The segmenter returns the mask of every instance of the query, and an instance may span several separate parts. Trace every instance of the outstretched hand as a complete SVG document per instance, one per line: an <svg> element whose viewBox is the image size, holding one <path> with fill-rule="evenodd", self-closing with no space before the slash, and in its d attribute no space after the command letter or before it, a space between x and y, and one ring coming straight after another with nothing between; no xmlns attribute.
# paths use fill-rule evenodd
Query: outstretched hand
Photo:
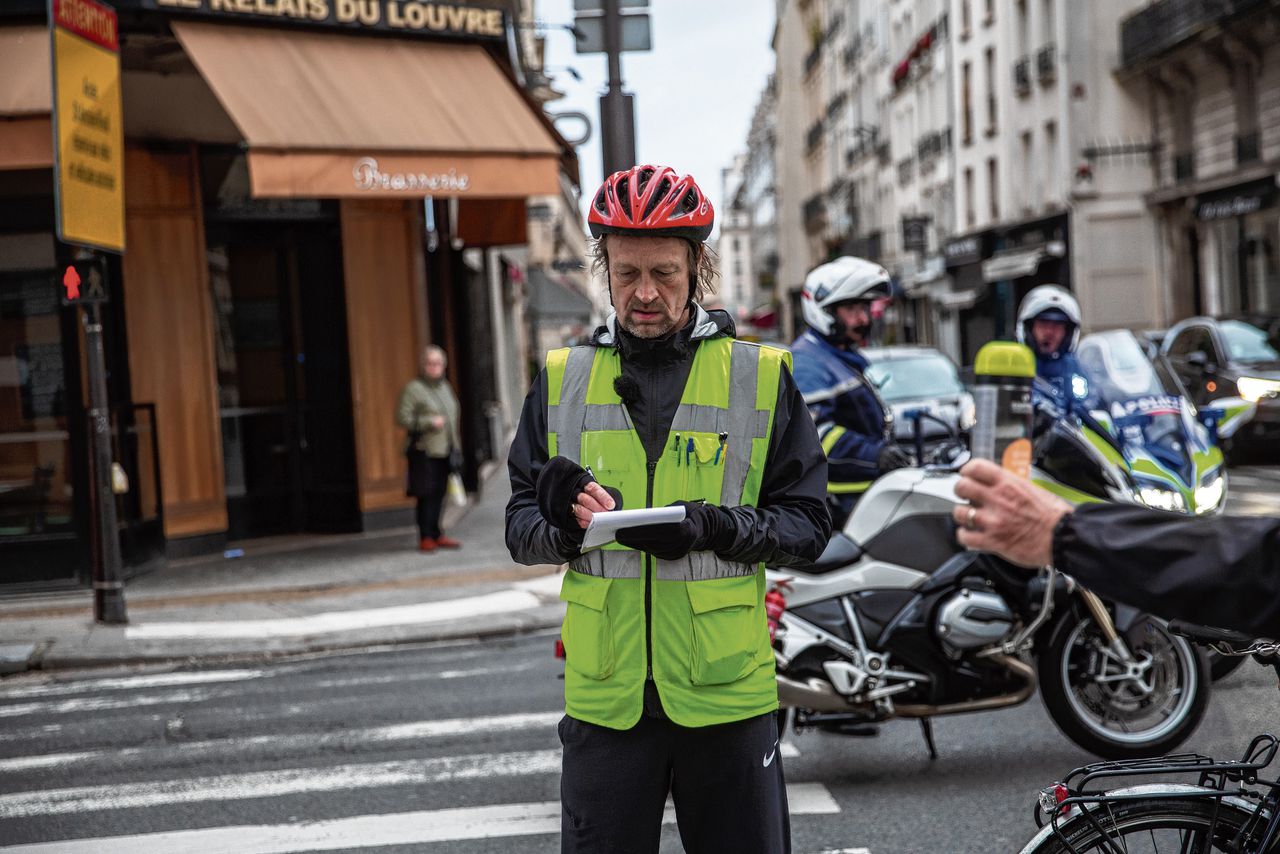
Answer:
<svg viewBox="0 0 1280 854"><path fill-rule="evenodd" d="M1052 563L1053 531L1059 520L1073 509L1069 503L1021 478L1008 472L989 460L975 459L961 469L961 478L955 489L956 495L970 503L954 508L953 517L958 526L957 538L961 545L971 550L993 552L1013 563L1026 567L1041 567Z"/></svg>

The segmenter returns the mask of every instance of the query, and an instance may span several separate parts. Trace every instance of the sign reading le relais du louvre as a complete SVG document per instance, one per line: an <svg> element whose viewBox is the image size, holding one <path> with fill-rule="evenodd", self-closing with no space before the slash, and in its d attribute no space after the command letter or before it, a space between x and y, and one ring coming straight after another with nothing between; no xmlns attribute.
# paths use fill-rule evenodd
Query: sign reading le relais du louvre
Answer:
<svg viewBox="0 0 1280 854"><path fill-rule="evenodd" d="M291 24L377 31L410 35L426 35L476 39L504 39L506 23L503 10L480 3L452 2L427 2L423 0L114 0L117 8L138 8L231 21Z"/></svg>

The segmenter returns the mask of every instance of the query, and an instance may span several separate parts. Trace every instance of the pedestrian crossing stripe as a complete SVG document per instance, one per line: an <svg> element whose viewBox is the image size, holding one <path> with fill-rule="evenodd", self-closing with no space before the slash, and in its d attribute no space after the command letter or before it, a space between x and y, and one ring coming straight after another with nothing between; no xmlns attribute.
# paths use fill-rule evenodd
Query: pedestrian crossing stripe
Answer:
<svg viewBox="0 0 1280 854"><path fill-rule="evenodd" d="M552 801L361 816L295 824L220 827L86 839L78 839L0 847L7 854L170 854L175 851L198 851L202 854L283 854L300 851L322 851L551 834L560 832L560 804ZM829 815L841 812L838 805L823 784L801 783L786 786L791 815ZM667 825L675 822L674 810L669 804L662 819Z"/></svg>

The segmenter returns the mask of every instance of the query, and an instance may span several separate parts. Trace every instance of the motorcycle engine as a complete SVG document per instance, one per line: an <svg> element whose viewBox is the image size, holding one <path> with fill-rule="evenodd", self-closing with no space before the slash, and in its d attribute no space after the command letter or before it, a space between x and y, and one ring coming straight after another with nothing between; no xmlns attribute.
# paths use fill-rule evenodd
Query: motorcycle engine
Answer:
<svg viewBox="0 0 1280 854"><path fill-rule="evenodd" d="M965 651L986 647L1002 640L1012 629L1015 618L1005 601L994 593L964 589L958 592L939 607L935 627L938 638L948 652L956 656Z"/></svg>

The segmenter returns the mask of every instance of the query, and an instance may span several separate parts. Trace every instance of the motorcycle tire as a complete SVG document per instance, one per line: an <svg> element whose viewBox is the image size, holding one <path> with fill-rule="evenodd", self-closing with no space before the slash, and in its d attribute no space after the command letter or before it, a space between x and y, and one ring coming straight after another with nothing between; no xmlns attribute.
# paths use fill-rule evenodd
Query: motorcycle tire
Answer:
<svg viewBox="0 0 1280 854"><path fill-rule="evenodd" d="M1210 689L1210 673L1203 655L1186 639L1170 633L1164 621L1148 616L1145 632L1127 631L1128 638L1142 637L1141 643L1130 647L1136 658L1150 663L1139 679L1127 678L1120 672L1122 665L1107 649L1099 628L1089 615L1067 611L1057 622L1036 664L1042 698L1057 727L1077 745L1105 759L1145 758L1169 753L1189 737L1204 715Z"/></svg>
<svg viewBox="0 0 1280 854"><path fill-rule="evenodd" d="M1233 672L1245 662L1247 656L1227 656L1210 649L1204 650L1209 665L1212 681L1217 682Z"/></svg>

